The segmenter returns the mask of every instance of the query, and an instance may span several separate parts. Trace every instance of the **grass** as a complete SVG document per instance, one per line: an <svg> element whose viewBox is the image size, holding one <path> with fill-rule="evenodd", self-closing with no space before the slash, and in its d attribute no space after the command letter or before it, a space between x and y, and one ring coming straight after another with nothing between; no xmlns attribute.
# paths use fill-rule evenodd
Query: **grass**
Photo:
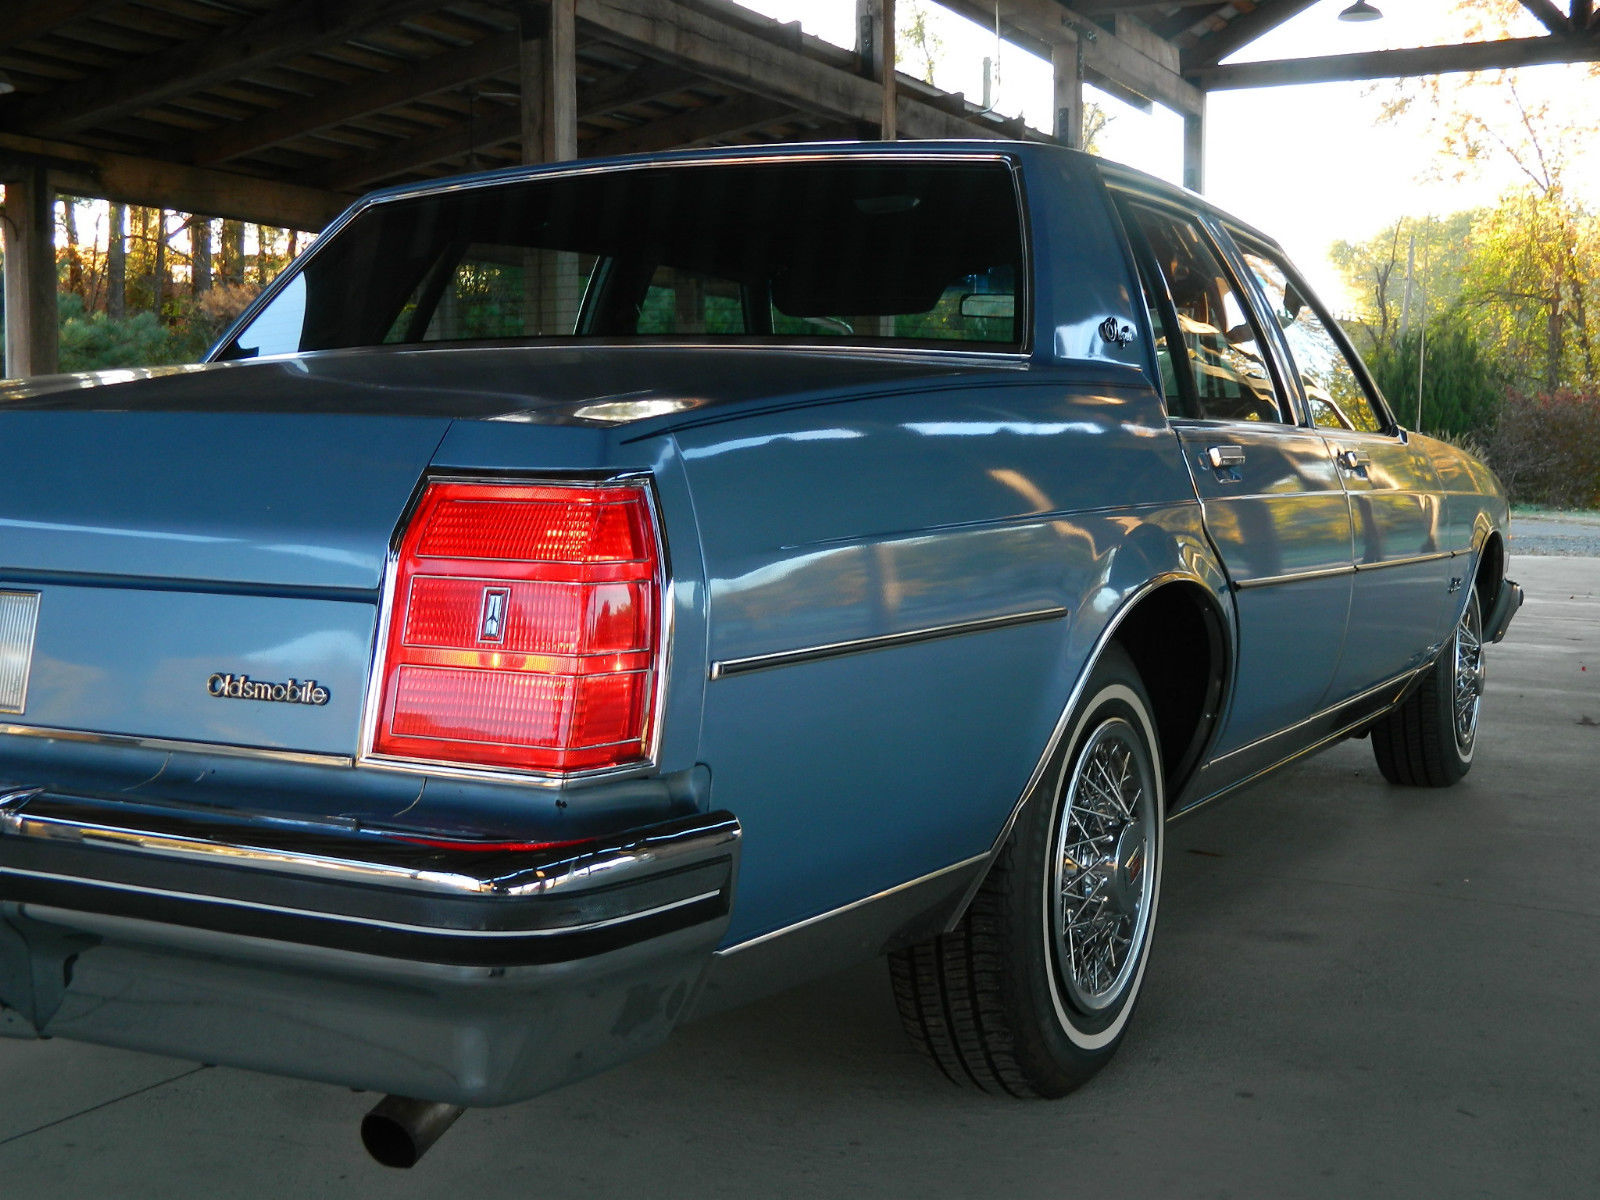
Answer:
<svg viewBox="0 0 1600 1200"><path fill-rule="evenodd" d="M1514 517L1539 518L1563 520L1588 525L1600 525L1600 510L1593 509L1585 510L1563 509L1545 506L1522 504L1513 504L1511 510Z"/></svg>

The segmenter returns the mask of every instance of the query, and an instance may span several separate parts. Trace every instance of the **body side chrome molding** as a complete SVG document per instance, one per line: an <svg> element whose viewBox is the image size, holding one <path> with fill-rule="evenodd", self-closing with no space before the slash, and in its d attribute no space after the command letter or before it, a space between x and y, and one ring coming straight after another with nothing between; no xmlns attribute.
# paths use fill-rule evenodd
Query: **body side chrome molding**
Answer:
<svg viewBox="0 0 1600 1200"><path fill-rule="evenodd" d="M18 736L166 752L209 754L220 756L250 758L279 762L347 768L355 764L353 756L164 738L125 735L5 723L0 725L0 736Z"/></svg>
<svg viewBox="0 0 1600 1200"><path fill-rule="evenodd" d="M1354 565L1345 564L1340 566L1238 580L1234 581L1232 585L1235 590L1244 590L1276 586L1291 583L1332 578L1355 574Z"/></svg>
<svg viewBox="0 0 1600 1200"><path fill-rule="evenodd" d="M1341 709L1353 705L1384 691L1408 682L1420 672L1428 669L1432 662L1431 654L1428 663L1402 672L1376 685L1326 707L1313 714L1215 758L1210 762L1221 763L1256 749L1276 739L1324 719ZM1305 753L1300 750L1262 770L1271 770ZM1235 785L1229 785L1229 790Z"/></svg>
<svg viewBox="0 0 1600 1200"><path fill-rule="evenodd" d="M713 680L754 671L956 636L1063 618L1070 611L1062 605L1048 608L954 623L901 632L714 662L708 676Z"/></svg>
<svg viewBox="0 0 1600 1200"><path fill-rule="evenodd" d="M1236 581L1233 585L1236 590L1242 590L1337 577L1350 574L1369 573L1373 571L1419 565L1449 559L1459 555L1463 551L1440 551L1426 554L1371 562L1357 562L1350 564Z"/></svg>

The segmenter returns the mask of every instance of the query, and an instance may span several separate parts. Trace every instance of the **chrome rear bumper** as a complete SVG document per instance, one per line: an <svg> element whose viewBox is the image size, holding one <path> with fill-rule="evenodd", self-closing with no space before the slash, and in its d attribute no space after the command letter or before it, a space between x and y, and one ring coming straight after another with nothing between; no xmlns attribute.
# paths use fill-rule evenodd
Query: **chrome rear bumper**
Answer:
<svg viewBox="0 0 1600 1200"><path fill-rule="evenodd" d="M520 1099L649 1049L663 1039L687 1004L729 919L740 827L728 813L700 814L596 840L570 844L481 844L256 815L223 816L15 788L0 791L0 1034L66 1036L463 1104L494 1104Z"/></svg>

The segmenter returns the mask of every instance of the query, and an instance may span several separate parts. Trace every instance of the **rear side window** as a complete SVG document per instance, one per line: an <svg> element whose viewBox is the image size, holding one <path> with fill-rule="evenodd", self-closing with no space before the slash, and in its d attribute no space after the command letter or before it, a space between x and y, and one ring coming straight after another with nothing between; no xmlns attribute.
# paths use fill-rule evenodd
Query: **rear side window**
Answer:
<svg viewBox="0 0 1600 1200"><path fill-rule="evenodd" d="M1170 401L1176 401L1183 391L1177 372L1186 371L1193 388L1195 415L1207 419L1280 423L1287 421L1287 409L1277 392L1251 311L1202 230L1188 218L1129 201L1123 205L1125 218L1145 244L1147 269L1158 272L1171 303L1170 317L1155 327L1163 330L1161 370ZM1146 280L1146 290L1154 290L1155 280Z"/></svg>
<svg viewBox="0 0 1600 1200"><path fill-rule="evenodd" d="M376 203L302 260L298 275L220 354L233 357L386 344L526 340L556 337L892 341L917 344L979 343L986 348L1022 348L1027 306L1023 226L1013 168L1001 161L903 162L841 159L644 166L465 187Z"/></svg>
<svg viewBox="0 0 1600 1200"><path fill-rule="evenodd" d="M1282 328L1303 388L1313 423L1319 427L1375 433L1383 431L1383 423L1349 358L1322 315L1312 306L1309 297L1291 277L1283 264L1265 250L1244 249L1245 261L1263 288L1276 320Z"/></svg>

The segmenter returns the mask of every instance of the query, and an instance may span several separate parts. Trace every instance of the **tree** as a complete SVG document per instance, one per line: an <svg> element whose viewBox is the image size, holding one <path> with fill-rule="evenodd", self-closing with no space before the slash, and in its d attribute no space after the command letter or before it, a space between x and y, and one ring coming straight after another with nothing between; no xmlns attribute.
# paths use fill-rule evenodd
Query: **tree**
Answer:
<svg viewBox="0 0 1600 1200"><path fill-rule="evenodd" d="M1419 383L1421 390L1421 432L1487 439L1497 417L1504 385L1500 374L1485 355L1459 310L1452 310L1378 347L1368 363L1379 386L1404 424L1415 420Z"/></svg>
<svg viewBox="0 0 1600 1200"><path fill-rule="evenodd" d="M1359 299L1356 324L1368 339L1368 350L1375 352L1395 341L1405 329L1420 327L1431 313L1441 312L1456 304L1461 291L1469 239L1477 214L1465 212L1442 218L1403 218L1363 243L1334 242L1329 255ZM1406 296L1408 269L1412 275L1409 309Z"/></svg>

